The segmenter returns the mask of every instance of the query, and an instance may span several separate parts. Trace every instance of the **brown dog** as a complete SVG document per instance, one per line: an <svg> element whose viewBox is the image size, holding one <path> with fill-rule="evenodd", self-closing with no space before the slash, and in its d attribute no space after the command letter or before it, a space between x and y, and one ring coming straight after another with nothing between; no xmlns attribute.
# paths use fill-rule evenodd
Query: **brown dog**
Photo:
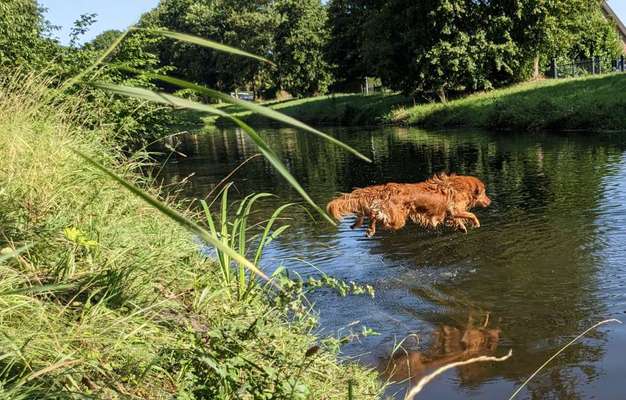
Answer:
<svg viewBox="0 0 626 400"><path fill-rule="evenodd" d="M358 217L352 228L361 227L366 216L370 221L370 225L367 231L367 236L371 237L376 231L376 223L381 223L383 229L390 230L398 230L405 226L408 219L426 228L433 229L444 222L457 229L467 232L465 221L469 221L476 227L480 226L478 218L468 210L476 206L487 207L491 202L485 191L485 184L476 177L440 174L424 182L409 184L390 183L362 188L336 198L327 205L327 210L337 221L347 214L354 214Z"/></svg>

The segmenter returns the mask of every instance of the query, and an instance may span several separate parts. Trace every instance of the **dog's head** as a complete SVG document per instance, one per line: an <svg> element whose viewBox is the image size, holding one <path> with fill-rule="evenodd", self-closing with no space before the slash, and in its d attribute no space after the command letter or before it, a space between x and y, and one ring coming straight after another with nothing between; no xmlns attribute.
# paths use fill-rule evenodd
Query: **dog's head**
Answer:
<svg viewBox="0 0 626 400"><path fill-rule="evenodd" d="M450 178L454 183L455 189L466 193L470 196L473 205L486 208L491 204L491 200L486 193L486 186L480 179L470 176L450 176Z"/></svg>
<svg viewBox="0 0 626 400"><path fill-rule="evenodd" d="M491 199L487 196L486 191L486 187L484 183L480 179L473 177L468 177L471 183L472 189L472 194L474 198L475 204L480 207L488 207L491 203Z"/></svg>

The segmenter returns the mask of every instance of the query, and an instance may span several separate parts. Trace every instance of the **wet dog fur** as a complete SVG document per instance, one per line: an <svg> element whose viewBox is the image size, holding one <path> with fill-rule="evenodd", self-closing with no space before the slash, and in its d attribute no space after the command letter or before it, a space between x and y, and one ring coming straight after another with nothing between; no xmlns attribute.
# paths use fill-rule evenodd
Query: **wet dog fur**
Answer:
<svg viewBox="0 0 626 400"><path fill-rule="evenodd" d="M479 227L480 223L475 214L468 211L474 207L487 207L492 202L486 194L484 183L477 178L469 176L438 174L423 182L406 184L392 183L357 189L350 193L344 194L328 203L327 212L337 220L353 213L358 218L352 228L359 228L364 222L365 218L369 218L368 238L375 234L378 225L385 230L398 230L404 227L409 220L427 229L434 229L444 223L458 230L467 232L466 223Z"/></svg>

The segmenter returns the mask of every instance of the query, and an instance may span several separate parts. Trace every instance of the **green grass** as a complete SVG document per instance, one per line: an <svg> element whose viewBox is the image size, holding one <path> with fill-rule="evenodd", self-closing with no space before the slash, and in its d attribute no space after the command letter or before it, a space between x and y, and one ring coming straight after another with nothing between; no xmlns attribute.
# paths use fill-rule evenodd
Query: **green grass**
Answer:
<svg viewBox="0 0 626 400"><path fill-rule="evenodd" d="M335 95L323 96L277 102L272 102L264 104L271 108L298 119L308 124L320 126L368 126L381 124L386 116L396 108L413 103L409 98L394 94L385 95L377 94L367 96L358 94L339 94ZM262 124L272 122L266 118L246 111L240 108L228 105L224 110L253 124Z"/></svg>
<svg viewBox="0 0 626 400"><path fill-rule="evenodd" d="M573 131L626 130L626 74L613 74L561 80L548 80L518 84L510 87L472 95L443 104L433 103L413 105L411 99L398 95L374 96L350 95L325 96L271 103L270 107L314 125L356 126L377 125L405 125L432 128L453 128L468 127L495 130L540 131ZM227 106L223 109L256 124L270 122L265 119L232 106Z"/></svg>
<svg viewBox="0 0 626 400"><path fill-rule="evenodd" d="M536 131L540 130L559 131L582 130L626 130L626 74L616 74L573 79L553 80L519 84L511 87L473 95L444 104L429 104L396 110L386 118L388 123L434 127L471 127L500 130Z"/></svg>
<svg viewBox="0 0 626 400"><path fill-rule="evenodd" d="M39 80L5 77L0 80L0 307L0 398L73 398L78 394L100 398L200 399L297 398L325 399L346 398L350 380L355 382L355 398L376 398L380 389L375 374L356 365L339 362L333 347L311 334L311 318L288 319L286 308L275 302L259 284L253 288L257 292L244 301L229 295L217 263L198 254L198 246L189 233L78 156L72 148L89 155L117 174L142 187L149 188L150 182L138 173L147 160L138 156L130 159L122 157L106 127L95 130L82 129L82 100L78 98L59 104ZM166 202L188 216L194 216L179 203L164 198ZM308 352L314 345L321 345L320 352ZM155 196L160 195L156 189L148 189Z"/></svg>

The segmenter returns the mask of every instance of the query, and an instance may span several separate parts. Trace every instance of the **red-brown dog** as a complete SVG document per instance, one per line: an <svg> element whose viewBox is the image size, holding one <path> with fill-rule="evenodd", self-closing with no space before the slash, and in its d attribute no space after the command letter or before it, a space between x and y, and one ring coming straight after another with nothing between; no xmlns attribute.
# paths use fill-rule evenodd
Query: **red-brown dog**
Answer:
<svg viewBox="0 0 626 400"><path fill-rule="evenodd" d="M366 235L371 238L375 233L378 222L385 230L397 230L403 228L408 219L428 229L433 229L445 222L456 229L468 232L464 222L470 221L474 226L479 227L480 223L476 215L468 211L475 206L488 207L492 201L487 197L484 183L476 177L440 174L424 182L409 184L390 183L362 188L336 198L327 205L327 212L339 221L344 215L355 214L358 218L352 228L360 227L363 223L366 216L370 222Z"/></svg>

